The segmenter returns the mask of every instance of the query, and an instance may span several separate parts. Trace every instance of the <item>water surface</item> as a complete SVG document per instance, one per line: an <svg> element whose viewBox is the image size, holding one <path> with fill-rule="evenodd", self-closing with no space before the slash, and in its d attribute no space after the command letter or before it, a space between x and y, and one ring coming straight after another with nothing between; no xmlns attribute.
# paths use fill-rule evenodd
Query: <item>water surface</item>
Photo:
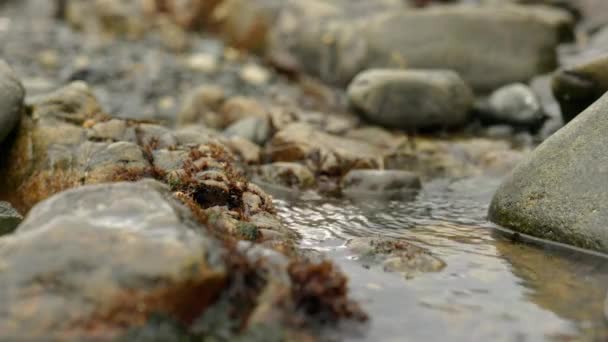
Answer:
<svg viewBox="0 0 608 342"><path fill-rule="evenodd" d="M302 246L324 252L350 276L350 289L371 316L371 322L363 340L372 341L579 341L608 340L608 322L603 310L608 283L608 259L550 245L515 242L486 221L487 207L494 191L501 181L497 178L479 177L460 180L438 180L428 183L414 201L386 202L373 200L281 199L276 200L280 215L287 224L302 234ZM384 272L380 267L365 268L345 246L345 242L355 237L395 237L428 249L448 264L441 272L421 274L409 280L398 274Z"/></svg>

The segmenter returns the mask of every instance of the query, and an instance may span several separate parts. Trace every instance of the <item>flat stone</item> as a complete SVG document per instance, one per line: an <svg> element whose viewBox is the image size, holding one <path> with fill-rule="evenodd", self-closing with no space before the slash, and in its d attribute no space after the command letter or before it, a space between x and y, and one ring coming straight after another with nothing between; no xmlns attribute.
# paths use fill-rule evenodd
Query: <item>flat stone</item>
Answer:
<svg viewBox="0 0 608 342"><path fill-rule="evenodd" d="M455 72L447 70L401 70L379 69L365 71L356 76L348 88L348 95L351 105L360 112L365 119L371 122L385 127L408 130L443 127L450 127L464 124L467 120L469 112L473 104L473 92L468 86Z"/></svg>

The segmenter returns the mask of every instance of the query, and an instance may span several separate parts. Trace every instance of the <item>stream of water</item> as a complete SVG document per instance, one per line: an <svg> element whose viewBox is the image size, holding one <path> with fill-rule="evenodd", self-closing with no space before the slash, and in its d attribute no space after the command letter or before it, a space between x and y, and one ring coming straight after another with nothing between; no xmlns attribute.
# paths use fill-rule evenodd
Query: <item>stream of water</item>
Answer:
<svg viewBox="0 0 608 342"><path fill-rule="evenodd" d="M341 267L349 277L351 291L372 318L363 338L368 341L578 341L605 341L608 337L608 319L604 310L608 283L608 259L574 250L558 248L550 244L515 242L486 221L487 206L501 179L480 177L460 180L437 180L427 183L416 199L408 202L357 201L320 199L287 199L279 195L276 203L283 221L302 234L302 247L322 251ZM448 264L440 272L420 274L411 279L373 267L364 267L344 244L353 237L392 237L402 239L428 249Z"/></svg>

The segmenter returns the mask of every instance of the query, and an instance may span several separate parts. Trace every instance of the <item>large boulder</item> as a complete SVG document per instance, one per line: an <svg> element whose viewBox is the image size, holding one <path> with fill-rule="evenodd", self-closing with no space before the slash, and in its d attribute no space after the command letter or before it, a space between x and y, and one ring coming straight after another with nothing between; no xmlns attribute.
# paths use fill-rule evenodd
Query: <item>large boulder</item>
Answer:
<svg viewBox="0 0 608 342"><path fill-rule="evenodd" d="M325 81L345 85L359 72L365 69L397 67L439 69L450 69L456 71L476 90L490 90L505 84L525 81L540 73L553 70L557 64L555 49L561 40L571 33L572 17L562 10L543 7L510 5L506 6L481 6L448 5L419 10L398 10L382 11L361 18L349 16L336 16L325 18L285 16L283 20L279 19L272 41L272 50L275 55L287 56L304 70L320 77Z"/></svg>
<svg viewBox="0 0 608 342"><path fill-rule="evenodd" d="M20 117L24 99L25 93L23 86L10 67L2 60L0 60L0 144L15 127Z"/></svg>
<svg viewBox="0 0 608 342"><path fill-rule="evenodd" d="M380 69L365 71L359 74L352 82L348 88L348 95L352 106L360 111L365 119L373 123L391 128L413 130L427 128L447 127L465 124L467 120L469 111L472 107L473 101L473 93L466 83L455 72L447 70L404 70Z"/></svg>
<svg viewBox="0 0 608 342"><path fill-rule="evenodd" d="M497 191L490 206L489 217L493 222L520 232L543 238L604 252L608 252L608 230L605 223L608 218L608 191L605 185L605 180L608 176L608 155L605 150L608 145L608 138L605 133L608 129L608 95L605 95L571 122L544 142L524 161L518 165Z"/></svg>

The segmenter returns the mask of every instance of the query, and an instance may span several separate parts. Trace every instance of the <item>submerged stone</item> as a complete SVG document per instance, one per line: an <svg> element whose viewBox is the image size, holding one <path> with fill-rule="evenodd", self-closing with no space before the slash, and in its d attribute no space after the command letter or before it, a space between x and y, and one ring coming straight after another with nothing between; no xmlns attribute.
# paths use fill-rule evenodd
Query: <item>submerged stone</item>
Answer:
<svg viewBox="0 0 608 342"><path fill-rule="evenodd" d="M352 170L343 177L341 181L341 189L343 194L348 197L355 198L367 198L372 197L376 198L397 199L407 198L416 194L421 187L420 177L414 173L400 170Z"/></svg>

